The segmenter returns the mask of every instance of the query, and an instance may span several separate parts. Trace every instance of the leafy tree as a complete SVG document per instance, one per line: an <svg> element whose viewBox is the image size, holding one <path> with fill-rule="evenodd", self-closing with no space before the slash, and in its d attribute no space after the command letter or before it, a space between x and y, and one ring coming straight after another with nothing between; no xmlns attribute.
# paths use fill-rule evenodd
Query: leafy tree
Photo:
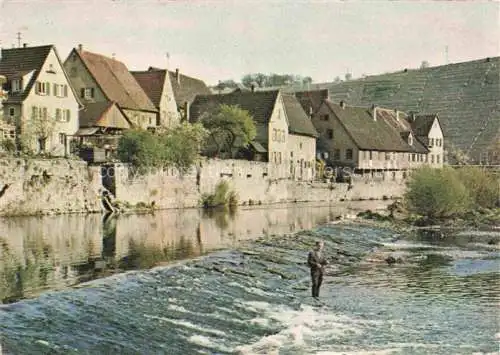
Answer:
<svg viewBox="0 0 500 355"><path fill-rule="evenodd" d="M157 136L147 130L139 129L133 129L125 132L119 140L117 150L117 154L120 161L128 163L142 170L149 168L157 168L161 167L166 163L165 158L166 155L161 144Z"/></svg>
<svg viewBox="0 0 500 355"><path fill-rule="evenodd" d="M146 130L138 129L126 131L119 141L118 145L117 154L120 161L131 164L143 173L148 169L162 169L169 166L177 168L181 173L185 173L200 157L199 152L207 133L201 124L196 124L182 123L174 128L155 133Z"/></svg>
<svg viewBox="0 0 500 355"><path fill-rule="evenodd" d="M256 127L254 121L249 112L236 106L224 105L220 105L214 113L205 115L200 121L208 132L210 138L209 143L215 144L217 156L223 151L230 152L232 156L240 148L247 147L250 142L256 137Z"/></svg>
<svg viewBox="0 0 500 355"><path fill-rule="evenodd" d="M45 152L47 147L47 140L50 140L53 136L55 132L56 122L55 118L42 111L43 112L38 112L28 119L19 118L16 123L16 146L18 151L31 152L33 146L37 146L40 153Z"/></svg>
<svg viewBox="0 0 500 355"><path fill-rule="evenodd" d="M164 158L166 165L176 167L181 173L185 173L191 168L193 164L197 162L200 157L200 153L202 145L207 136L208 133L200 123L192 124L185 122L172 129L167 131L159 136L164 148Z"/></svg>
<svg viewBox="0 0 500 355"><path fill-rule="evenodd" d="M311 84L313 80L310 76L303 77L299 75L287 74L280 74L272 73L267 75L262 73L255 73L253 74L246 74L241 80L243 85L250 88L254 84L261 88L266 87L282 86L295 85L304 85Z"/></svg>

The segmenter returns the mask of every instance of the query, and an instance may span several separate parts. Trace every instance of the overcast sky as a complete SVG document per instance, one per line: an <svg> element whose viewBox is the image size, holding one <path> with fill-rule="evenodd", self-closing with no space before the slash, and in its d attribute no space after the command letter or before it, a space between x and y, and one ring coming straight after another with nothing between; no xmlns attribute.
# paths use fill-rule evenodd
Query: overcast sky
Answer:
<svg viewBox="0 0 500 355"><path fill-rule="evenodd" d="M244 74L256 72L311 76L316 83L331 81L338 75L342 77L348 70L356 77L417 67L426 59L432 66L446 64L446 46L448 46L448 62L459 62L500 55L500 2L475 0L449 1L311 1L266 1L248 0L218 1L88 0L0 0L0 46L7 48L17 45L16 32L22 32L21 42L31 45L55 44L62 60L80 43L88 50L110 56L114 54L132 70L141 70L151 66L178 68L185 74L201 78L211 85L222 79L233 79L239 81Z"/></svg>

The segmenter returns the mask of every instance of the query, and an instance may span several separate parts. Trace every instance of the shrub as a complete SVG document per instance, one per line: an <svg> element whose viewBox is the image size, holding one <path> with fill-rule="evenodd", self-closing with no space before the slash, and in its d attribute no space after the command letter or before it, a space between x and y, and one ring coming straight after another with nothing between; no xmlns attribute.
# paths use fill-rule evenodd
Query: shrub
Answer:
<svg viewBox="0 0 500 355"><path fill-rule="evenodd" d="M406 206L409 211L428 218L432 220L462 215L468 211L471 206L471 199L470 194L466 187L459 178L457 173L453 168L447 167L440 169L436 169L428 167L423 167L413 171L407 184L408 188L404 196Z"/></svg>
<svg viewBox="0 0 500 355"><path fill-rule="evenodd" d="M495 207L499 198L500 188L498 178L496 178L494 174L486 170L471 166L461 168L457 169L458 178L460 179L467 189L474 204L474 207L491 208Z"/></svg>
<svg viewBox="0 0 500 355"><path fill-rule="evenodd" d="M204 208L223 207L235 207L238 203L238 197L235 191L231 189L227 181L220 181L216 186L213 194L203 194L201 203Z"/></svg>

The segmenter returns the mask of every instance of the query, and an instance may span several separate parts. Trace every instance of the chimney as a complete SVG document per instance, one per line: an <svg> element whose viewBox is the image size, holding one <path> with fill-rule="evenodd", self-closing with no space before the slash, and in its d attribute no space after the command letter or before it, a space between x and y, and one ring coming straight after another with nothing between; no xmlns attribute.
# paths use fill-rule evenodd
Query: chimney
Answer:
<svg viewBox="0 0 500 355"><path fill-rule="evenodd" d="M176 80L178 85L180 85L180 73L179 68L176 68L175 73Z"/></svg>
<svg viewBox="0 0 500 355"><path fill-rule="evenodd" d="M81 52L83 51L83 48L82 44L78 44L78 52L82 53Z"/></svg>
<svg viewBox="0 0 500 355"><path fill-rule="evenodd" d="M372 117L374 121L377 121L377 107L374 103L372 106Z"/></svg>
<svg viewBox="0 0 500 355"><path fill-rule="evenodd" d="M340 107L343 109L345 109L346 105L344 101L342 99L340 102Z"/></svg>
<svg viewBox="0 0 500 355"><path fill-rule="evenodd" d="M27 43L23 43L23 48L27 48L28 44Z"/></svg>

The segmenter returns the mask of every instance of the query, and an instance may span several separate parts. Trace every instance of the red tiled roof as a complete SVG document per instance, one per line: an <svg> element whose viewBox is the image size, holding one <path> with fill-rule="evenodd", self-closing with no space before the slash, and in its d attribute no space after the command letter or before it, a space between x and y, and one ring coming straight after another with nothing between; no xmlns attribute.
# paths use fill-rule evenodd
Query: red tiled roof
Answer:
<svg viewBox="0 0 500 355"><path fill-rule="evenodd" d="M163 90L165 79L169 77L166 76L167 71L161 69L151 68L146 71L132 71L131 73L148 96L156 107L159 107Z"/></svg>
<svg viewBox="0 0 500 355"><path fill-rule="evenodd" d="M78 54L104 93L110 101L115 101L121 108L126 109L149 111L157 111L154 105L132 74L128 70L125 64L115 59L109 58L102 55L86 51L79 51L73 50Z"/></svg>

